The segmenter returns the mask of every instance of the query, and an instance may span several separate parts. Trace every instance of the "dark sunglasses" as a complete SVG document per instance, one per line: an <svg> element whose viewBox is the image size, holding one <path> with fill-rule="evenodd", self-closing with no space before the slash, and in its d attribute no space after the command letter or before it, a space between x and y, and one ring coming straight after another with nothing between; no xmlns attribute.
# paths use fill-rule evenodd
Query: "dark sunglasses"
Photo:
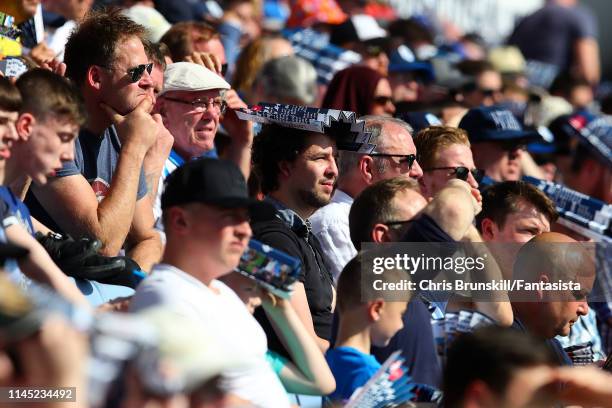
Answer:
<svg viewBox="0 0 612 408"><path fill-rule="evenodd" d="M221 65L221 73L223 77L225 77L227 73L228 68L228 64L226 63L225 63Z"/></svg>
<svg viewBox="0 0 612 408"><path fill-rule="evenodd" d="M486 97L491 97L495 96L495 94L499 92L499 91L491 89L480 88L478 89L481 94Z"/></svg>
<svg viewBox="0 0 612 408"><path fill-rule="evenodd" d="M401 154L396 154L378 153L374 152L367 155L377 157L397 157L402 158L398 161L400 165L404 163L406 163L407 164L409 169L413 169L412 168L413 165L416 160L416 155L414 154L403 155Z"/></svg>
<svg viewBox="0 0 612 408"><path fill-rule="evenodd" d="M466 167L462 166L458 166L456 167L440 167L424 169L422 171L444 170L452 170L452 174L456 175L456 178L464 181L467 181L470 171L475 180L479 183L481 182L485 174L484 170L478 169L471 169L471 170Z"/></svg>
<svg viewBox="0 0 612 408"><path fill-rule="evenodd" d="M504 141L500 142L500 143L502 150L509 152L516 150L523 150L527 147L523 141L515 141L511 140L509 141Z"/></svg>
<svg viewBox="0 0 612 408"><path fill-rule="evenodd" d="M391 102L392 104L393 100L390 96L377 96L373 98L374 103L377 104L384 106L385 105Z"/></svg>
<svg viewBox="0 0 612 408"><path fill-rule="evenodd" d="M409 223L413 222L414 220L410 219L412 220L396 221L391 221L383 223L384 225L391 226L403 225Z"/></svg>
<svg viewBox="0 0 612 408"><path fill-rule="evenodd" d="M149 75L152 73L153 65L153 63L150 63L146 64L141 64L127 70L127 72L130 76L131 82L134 83L138 82L142 77L144 74L145 70L147 71Z"/></svg>

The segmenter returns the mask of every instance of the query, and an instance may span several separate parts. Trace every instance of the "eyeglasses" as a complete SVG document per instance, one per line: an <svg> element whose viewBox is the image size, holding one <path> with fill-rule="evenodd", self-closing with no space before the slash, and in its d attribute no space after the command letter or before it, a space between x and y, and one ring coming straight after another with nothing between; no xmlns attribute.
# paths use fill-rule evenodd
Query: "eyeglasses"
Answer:
<svg viewBox="0 0 612 408"><path fill-rule="evenodd" d="M380 153L374 152L367 155L377 157L400 157L399 164L401 165L405 163L408 167L408 169L412 169L413 164L416 160L416 155L414 154L403 155L401 154L394 154Z"/></svg>
<svg viewBox="0 0 612 408"><path fill-rule="evenodd" d="M130 76L130 82L133 83L139 82L146 70L150 76L153 69L153 63L149 63L147 64L140 64L132 68L130 68L126 71ZM114 68L100 65L103 69L104 68L108 70L112 70Z"/></svg>
<svg viewBox="0 0 612 408"><path fill-rule="evenodd" d="M482 88L478 88L479 92L485 97L494 97L497 93L501 92L500 91L493 89Z"/></svg>
<svg viewBox="0 0 612 408"><path fill-rule="evenodd" d="M409 220L399 221L393 221L385 222L382 224L389 226L395 226L402 225L413 222L413 219Z"/></svg>
<svg viewBox="0 0 612 408"><path fill-rule="evenodd" d="M127 70L127 72L130 76L132 84L133 83L140 81L140 80L144 74L145 70L147 71L149 75L152 73L153 65L153 63L150 63L146 64L141 64Z"/></svg>
<svg viewBox="0 0 612 408"><path fill-rule="evenodd" d="M467 181L470 171L475 180L479 183L481 182L485 174L484 170L478 169L469 169L463 166L457 166L455 167L439 167L433 168L423 169L423 171L446 170L452 170L451 174L455 174L456 178L465 181Z"/></svg>
<svg viewBox="0 0 612 408"><path fill-rule="evenodd" d="M225 101L221 97L205 99L201 99L199 98L192 101L188 101L175 98L163 97L166 100L192 106L194 109L201 108L207 110L212 108L217 113L224 114L226 109Z"/></svg>
<svg viewBox="0 0 612 408"><path fill-rule="evenodd" d="M388 96L375 96L373 99L374 103L378 104L383 106L391 102L392 104L393 100L392 97Z"/></svg>

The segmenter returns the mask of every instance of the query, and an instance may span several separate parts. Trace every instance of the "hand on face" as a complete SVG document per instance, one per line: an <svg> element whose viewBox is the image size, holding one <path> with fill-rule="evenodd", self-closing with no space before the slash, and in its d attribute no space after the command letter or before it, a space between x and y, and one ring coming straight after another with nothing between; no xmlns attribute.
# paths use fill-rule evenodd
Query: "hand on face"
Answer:
<svg viewBox="0 0 612 408"><path fill-rule="evenodd" d="M253 135L251 121L243 121L239 119L234 110L247 108L246 104L238 95L235 90L231 89L225 92L225 102L227 106L227 109L221 122L232 138L234 142L249 143L252 139Z"/></svg>
<svg viewBox="0 0 612 408"><path fill-rule="evenodd" d="M138 146L148 151L158 139L159 134L165 130L167 132L164 126L160 114L150 115L153 104L153 100L147 97L140 102L133 111L125 115L122 115L112 108L104 103L99 105L107 114L116 128L119 138L124 146L131 145Z"/></svg>

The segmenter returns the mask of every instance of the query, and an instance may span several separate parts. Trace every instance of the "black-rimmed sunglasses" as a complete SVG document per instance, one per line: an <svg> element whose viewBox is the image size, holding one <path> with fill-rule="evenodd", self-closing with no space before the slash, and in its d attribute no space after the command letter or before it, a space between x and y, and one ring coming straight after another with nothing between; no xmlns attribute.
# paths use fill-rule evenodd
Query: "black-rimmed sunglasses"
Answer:
<svg viewBox="0 0 612 408"><path fill-rule="evenodd" d="M467 181L470 171L475 180L479 183L481 182L485 174L484 170L478 169L469 169L463 166L457 166L455 167L439 167L423 169L423 171L444 170L452 170L452 172L456 177L458 179L465 181Z"/></svg>
<svg viewBox="0 0 612 408"><path fill-rule="evenodd" d="M149 75L152 73L153 67L153 63L149 63L147 64L140 64L135 67L128 69L127 72L130 76L131 82L134 83L139 82L142 77L144 74L145 70L147 71Z"/></svg>
<svg viewBox="0 0 612 408"><path fill-rule="evenodd" d="M393 101L392 97L388 96L375 96L373 99L374 102L379 105L383 106L389 103L393 103Z"/></svg>
<svg viewBox="0 0 612 408"><path fill-rule="evenodd" d="M407 163L408 164L408 168L411 169L416 160L416 155L414 154L403 155L401 154L394 154L380 153L374 152L367 155L377 157L399 157L401 158L399 162L399 164Z"/></svg>
<svg viewBox="0 0 612 408"><path fill-rule="evenodd" d="M393 221L385 222L382 224L389 226L395 226L402 225L410 223L414 221L413 219L409 219L411 220L397 221Z"/></svg>

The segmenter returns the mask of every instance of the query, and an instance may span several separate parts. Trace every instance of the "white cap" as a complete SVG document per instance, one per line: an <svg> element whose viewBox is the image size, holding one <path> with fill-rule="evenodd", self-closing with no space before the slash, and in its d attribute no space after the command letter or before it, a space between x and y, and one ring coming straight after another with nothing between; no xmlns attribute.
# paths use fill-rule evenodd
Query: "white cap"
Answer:
<svg viewBox="0 0 612 408"><path fill-rule="evenodd" d="M384 29L382 29L375 19L371 15L359 14L351 17L352 22L358 37L359 37L360 41L366 41L374 39L386 37L387 33Z"/></svg>
<svg viewBox="0 0 612 408"><path fill-rule="evenodd" d="M159 96L170 91L192 91L190 92L212 90L216 89L223 90L227 90L231 88L230 84L228 83L220 76L201 65L189 62L178 62L168 65L164 73L164 87Z"/></svg>
<svg viewBox="0 0 612 408"><path fill-rule="evenodd" d="M149 7L141 5L135 5L125 10L122 12L135 22L145 27L147 31L147 39L155 43L159 42L162 36L170 29L171 25L164 17L162 14L152 7Z"/></svg>

